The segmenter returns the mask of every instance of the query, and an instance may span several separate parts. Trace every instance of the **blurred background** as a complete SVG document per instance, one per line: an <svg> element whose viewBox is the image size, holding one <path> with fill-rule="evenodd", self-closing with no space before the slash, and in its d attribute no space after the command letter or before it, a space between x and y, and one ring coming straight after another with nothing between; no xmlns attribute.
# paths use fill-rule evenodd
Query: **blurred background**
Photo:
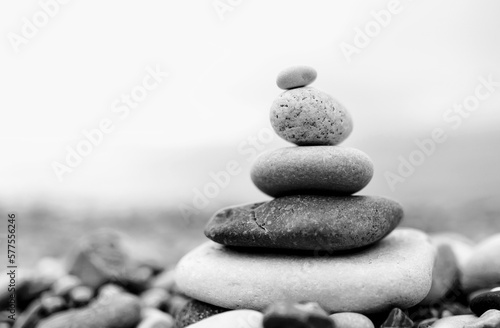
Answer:
<svg viewBox="0 0 500 328"><path fill-rule="evenodd" d="M416 1L293 1L219 0L189 1L31 1L1 2L0 7L0 27L4 36L0 45L0 154L0 214L6 218L9 211L18 214L19 261L28 267L44 255L59 256L82 234L105 226L124 232L170 264L204 239L202 229L209 217L222 206L269 199L251 183L249 172L253 160L262 151L290 145L273 134L268 117L271 104L281 91L274 82L281 69L298 64L310 65L319 72L314 86L339 99L353 115L355 129L343 145L358 148L369 154L376 166L373 181L359 194L378 194L401 201L406 211L405 224L429 231L451 230L461 232L474 240L500 231L499 156L500 134L500 44L498 40L500 2L492 0ZM425 155L418 145L430 139L437 128L446 140L428 147ZM227 175L228 162L240 168L237 174Z"/></svg>

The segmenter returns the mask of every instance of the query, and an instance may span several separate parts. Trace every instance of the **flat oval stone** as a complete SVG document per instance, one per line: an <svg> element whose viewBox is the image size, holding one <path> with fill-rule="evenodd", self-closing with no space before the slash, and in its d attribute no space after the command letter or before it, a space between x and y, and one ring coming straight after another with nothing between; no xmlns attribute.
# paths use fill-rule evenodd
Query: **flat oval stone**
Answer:
<svg viewBox="0 0 500 328"><path fill-rule="evenodd" d="M347 254L324 256L317 254L292 254L284 252L257 252L223 246L210 241L203 244L183 257L176 267L176 282L180 290L185 294L196 299L225 308L263 310L268 306L278 301L301 302L316 302L328 312L348 312L371 313L389 310L396 306L400 308L407 308L417 304L426 296L430 288L432 279L432 269L435 257L434 247L429 243L427 234L413 229L397 229L375 245Z"/></svg>
<svg viewBox="0 0 500 328"><path fill-rule="evenodd" d="M477 296L471 300L470 304L470 308L476 315L480 316L487 311L493 309L500 310L500 290L495 292L491 292L483 293Z"/></svg>
<svg viewBox="0 0 500 328"><path fill-rule="evenodd" d="M369 245L379 241L396 228L403 216L403 210L399 203L385 198L373 196L352 196L340 197L328 196L297 195L282 197L266 202L226 208L219 211L211 218L205 229L205 235L210 239L220 244L232 246L274 248L306 250L323 250L332 251L348 250Z"/></svg>
<svg viewBox="0 0 500 328"><path fill-rule="evenodd" d="M334 146L303 146L281 148L263 153L257 158L252 167L251 174L252 181L261 191L273 197L279 197L287 195L301 194L348 195L358 192L369 183L373 176L373 163L367 155L358 149Z"/></svg>
<svg viewBox="0 0 500 328"><path fill-rule="evenodd" d="M358 313L350 312L341 312L330 315L330 317L333 321L335 325L333 326L336 328L375 328L374 325L370 319L362 314Z"/></svg>
<svg viewBox="0 0 500 328"><path fill-rule="evenodd" d="M189 326L189 328L233 328L237 327L252 328L262 328L262 322L263 314L259 312L252 310L244 309L239 310L235 310L222 313L214 315L210 317L197 322Z"/></svg>
<svg viewBox="0 0 500 328"><path fill-rule="evenodd" d="M315 81L317 74L316 70L314 68L307 66L294 66L283 70L278 74L276 82L278 87L285 90L299 87L303 87L308 85Z"/></svg>
<svg viewBox="0 0 500 328"><path fill-rule="evenodd" d="M308 145L336 145L343 141L349 136L352 131L353 127L352 119L346 108L335 99L326 93L310 87L303 87L290 90L284 92L278 96L271 106L270 115L271 124L278 135L287 141L301 146Z"/></svg>
<svg viewBox="0 0 500 328"><path fill-rule="evenodd" d="M462 276L462 284L465 291L472 291L484 288L492 288L498 286L500 283L500 258L499 254L500 248L500 234L495 234L475 246L473 251L463 269Z"/></svg>

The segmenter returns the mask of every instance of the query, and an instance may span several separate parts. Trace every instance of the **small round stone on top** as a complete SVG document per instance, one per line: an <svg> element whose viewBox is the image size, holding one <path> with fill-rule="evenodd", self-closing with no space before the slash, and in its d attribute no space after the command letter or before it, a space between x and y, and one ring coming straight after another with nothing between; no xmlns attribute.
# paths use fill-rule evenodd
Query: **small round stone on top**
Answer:
<svg viewBox="0 0 500 328"><path fill-rule="evenodd" d="M299 87L303 87L308 85L315 81L317 74L316 70L314 68L307 66L294 66L283 70L278 74L276 82L278 87L282 89L287 90Z"/></svg>

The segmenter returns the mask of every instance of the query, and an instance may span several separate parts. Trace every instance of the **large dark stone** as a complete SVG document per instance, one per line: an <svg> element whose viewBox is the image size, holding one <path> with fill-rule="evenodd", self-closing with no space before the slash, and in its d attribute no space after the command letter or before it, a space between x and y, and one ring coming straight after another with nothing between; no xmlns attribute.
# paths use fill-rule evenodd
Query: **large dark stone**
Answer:
<svg viewBox="0 0 500 328"><path fill-rule="evenodd" d="M478 316L480 316L488 310L493 309L500 310L500 290L495 292L489 292L481 294L472 299L470 303L470 309Z"/></svg>
<svg viewBox="0 0 500 328"><path fill-rule="evenodd" d="M213 216L205 228L205 236L222 245L252 247L277 248L304 250L320 250L335 251L348 250L365 246L372 244L380 240L392 231L399 223L403 216L403 209L397 202L380 197L360 196L335 197L330 196L295 195L279 198L272 201L222 209Z"/></svg>

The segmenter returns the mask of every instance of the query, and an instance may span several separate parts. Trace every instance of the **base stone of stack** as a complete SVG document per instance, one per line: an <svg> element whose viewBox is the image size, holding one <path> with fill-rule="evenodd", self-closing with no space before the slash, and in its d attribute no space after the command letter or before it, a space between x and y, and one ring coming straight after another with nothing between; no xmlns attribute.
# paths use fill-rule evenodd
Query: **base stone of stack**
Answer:
<svg viewBox="0 0 500 328"><path fill-rule="evenodd" d="M210 241L203 244L186 255L179 263L176 270L176 282L180 290L187 295L202 301L222 307L233 309L248 309L263 310L269 305L282 300L293 302L301 302L305 301L318 302L327 312L347 312L372 313L391 309L395 307L408 308L420 302L430 290L432 278L432 270L435 258L435 249L429 241L427 235L415 229L397 229L380 242L371 247L355 252L341 255L297 254L282 252L264 252L244 251L220 245Z"/></svg>

